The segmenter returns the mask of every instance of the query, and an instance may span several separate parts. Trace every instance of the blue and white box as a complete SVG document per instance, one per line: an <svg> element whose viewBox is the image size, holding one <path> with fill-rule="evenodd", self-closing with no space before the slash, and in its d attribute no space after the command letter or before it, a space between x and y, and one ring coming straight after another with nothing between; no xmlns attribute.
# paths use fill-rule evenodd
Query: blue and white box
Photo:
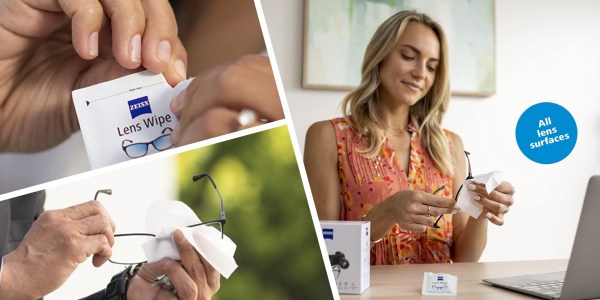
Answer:
<svg viewBox="0 0 600 300"><path fill-rule="evenodd" d="M333 273L339 294L361 294L370 286L370 221L320 221L321 227Z"/></svg>

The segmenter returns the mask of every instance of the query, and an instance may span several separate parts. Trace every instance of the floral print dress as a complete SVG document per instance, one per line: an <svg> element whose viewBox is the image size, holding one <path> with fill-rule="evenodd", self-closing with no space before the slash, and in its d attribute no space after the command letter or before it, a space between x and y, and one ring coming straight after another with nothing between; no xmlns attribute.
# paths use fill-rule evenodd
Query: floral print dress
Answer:
<svg viewBox="0 0 600 300"><path fill-rule="evenodd" d="M346 120L342 118L330 120L334 125L337 143L338 159L338 167L343 204L341 214L341 220L357 221L374 207L396 192L409 189L432 193L442 185L446 188L437 194L448 198L452 198L452 178L439 170L434 164L422 146L418 132L410 122L407 129L410 135L410 153L408 175L402 169L387 137L378 155L374 158L370 159L358 153L357 149L364 149L366 140L350 127ZM452 243L452 215L444 215L439 224L441 228L437 229L429 229L425 232L413 232L404 230L397 224L392 227L389 233L371 247L371 265L378 265L418 263L451 263L450 250Z"/></svg>

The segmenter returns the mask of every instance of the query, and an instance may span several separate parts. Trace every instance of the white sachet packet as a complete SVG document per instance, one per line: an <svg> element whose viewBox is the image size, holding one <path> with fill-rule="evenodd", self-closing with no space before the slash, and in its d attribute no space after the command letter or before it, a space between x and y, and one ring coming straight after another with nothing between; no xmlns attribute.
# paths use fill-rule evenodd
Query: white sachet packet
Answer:
<svg viewBox="0 0 600 300"><path fill-rule="evenodd" d="M163 75L147 71L141 72L73 91L72 96L91 168L95 169L162 151L170 149L172 145L170 136L178 121L171 111L170 106L171 99L180 91L186 88L192 79L180 82L174 89L169 85Z"/></svg>

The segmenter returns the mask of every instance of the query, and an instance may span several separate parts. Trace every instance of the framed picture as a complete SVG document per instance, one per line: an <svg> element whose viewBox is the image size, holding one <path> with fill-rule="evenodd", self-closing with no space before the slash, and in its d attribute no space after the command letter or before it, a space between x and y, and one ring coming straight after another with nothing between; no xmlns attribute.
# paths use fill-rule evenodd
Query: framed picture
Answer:
<svg viewBox="0 0 600 300"><path fill-rule="evenodd" d="M494 94L496 88L494 0L449 0L445 1L429 0L305 0L304 55L303 78L303 87L309 89L350 90L360 83L361 76L360 71L366 45L377 28L384 20L400 10L413 9L426 13L440 24L445 30L449 46L450 78L452 94L466 96L488 96Z"/></svg>

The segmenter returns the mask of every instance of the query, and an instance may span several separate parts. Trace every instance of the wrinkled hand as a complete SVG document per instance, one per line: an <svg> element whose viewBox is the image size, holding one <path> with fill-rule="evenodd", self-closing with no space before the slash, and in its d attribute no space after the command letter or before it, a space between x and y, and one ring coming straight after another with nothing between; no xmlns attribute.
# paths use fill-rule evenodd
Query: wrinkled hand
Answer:
<svg viewBox="0 0 600 300"><path fill-rule="evenodd" d="M172 235L180 255L182 261L176 261L169 258L165 258L153 263L144 264L138 273L129 283L128 294L127 298L132 300L141 299L196 299L200 300L209 299L217 292L220 286L220 275L205 259L201 257L189 242L186 241L181 232L178 230ZM178 293L174 294L157 286L151 286L156 278L165 274L167 275Z"/></svg>
<svg viewBox="0 0 600 300"><path fill-rule="evenodd" d="M177 95L171 103L171 109L180 122L172 136L174 144L182 145L233 132L242 128L238 120L240 112L244 109L249 109L256 112L258 119L263 119L268 122L285 118L279 97L272 69L268 58L256 55L247 55L236 61L228 64L218 66L201 73L190 84L186 90ZM250 124L257 125L262 123Z"/></svg>
<svg viewBox="0 0 600 300"><path fill-rule="evenodd" d="M395 193L390 199L392 200L389 210L396 222L402 229L415 232L424 232L427 228L431 228L435 222L438 216L450 213L454 214L458 211L454 208L455 202L451 199L419 191L409 190L406 190Z"/></svg>
<svg viewBox="0 0 600 300"><path fill-rule="evenodd" d="M509 211L509 207L514 204L513 196L515 192L514 187L509 183L504 181L489 194L488 195L483 184L477 183L472 183L467 186L467 188L476 194L475 200L479 201L483 205L484 209L482 215L488 218L492 223L500 226L504 224L503 216Z"/></svg>
<svg viewBox="0 0 600 300"><path fill-rule="evenodd" d="M0 287L0 299L38 299L60 287L72 273L80 263L84 262L89 256L93 255L93 265L97 267L106 262L112 253L111 247L114 243L114 236L115 224L102 206L98 201L92 201L59 210L43 212L26 235L17 249L4 257L4 261Z"/></svg>
<svg viewBox="0 0 600 300"><path fill-rule="evenodd" d="M59 0L7 0L0 2L0 90L0 151L30 152L47 149L63 141L79 128L71 97L71 91L77 89L132 73L143 67L155 72L163 72L171 86L186 78L187 55L177 35L176 19L167 0L138 0L116 1L83 0L79 1Z"/></svg>

